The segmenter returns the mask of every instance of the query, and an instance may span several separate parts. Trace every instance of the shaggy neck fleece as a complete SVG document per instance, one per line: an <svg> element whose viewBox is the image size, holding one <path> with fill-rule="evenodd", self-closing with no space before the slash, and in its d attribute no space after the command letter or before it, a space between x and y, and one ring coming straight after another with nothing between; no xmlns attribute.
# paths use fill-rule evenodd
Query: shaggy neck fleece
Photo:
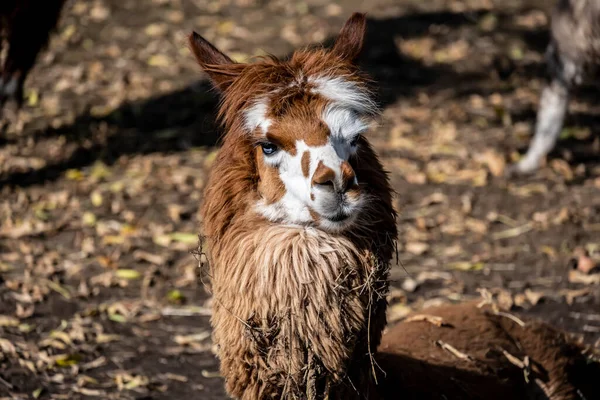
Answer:
<svg viewBox="0 0 600 400"><path fill-rule="evenodd" d="M369 390L376 368L372 356L379 344L385 320L388 265L358 239L332 235L313 228L276 225L257 220L235 224L219 241L209 242L209 257L214 304L212 323L223 375L229 394L244 399L350 399L369 398Z"/></svg>

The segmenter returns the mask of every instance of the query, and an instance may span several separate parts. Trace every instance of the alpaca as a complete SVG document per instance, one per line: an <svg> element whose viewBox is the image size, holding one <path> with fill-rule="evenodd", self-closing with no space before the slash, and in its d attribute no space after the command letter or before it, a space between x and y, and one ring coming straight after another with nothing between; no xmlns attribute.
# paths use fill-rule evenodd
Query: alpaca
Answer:
<svg viewBox="0 0 600 400"><path fill-rule="evenodd" d="M379 113L369 88L369 80L357 69L356 60L362 48L366 20L363 14L354 14L345 24L331 50L316 48L297 51L287 60L268 57L251 64L237 64L195 32L189 38L191 51L223 97L218 114L225 128L221 149L214 163L205 191L201 214L213 296L213 335L228 393L236 398L337 399L363 398L374 377L374 354L386 321L385 316L389 266L397 234L391 189L387 174L365 136L369 121Z"/></svg>
<svg viewBox="0 0 600 400"><path fill-rule="evenodd" d="M17 108L21 107L23 100L23 85L39 53L47 44L51 31L56 27L61 11L66 0L45 0L41 1L29 0L1 0L0 5L0 51L4 40L8 43L8 51L4 63L0 68L0 110L4 102L11 99L15 101Z"/></svg>
<svg viewBox="0 0 600 400"><path fill-rule="evenodd" d="M439 314L452 327L442 326L437 332L426 322L404 321L385 332L389 268L397 235L396 218L388 176L366 137L368 121L379 114L371 95L368 78L356 67L365 31L365 15L356 13L349 18L330 50L319 48L299 50L286 61L271 56L251 64L236 63L195 32L188 39L193 54L222 97L218 115L226 129L206 187L202 206L203 246L208 262L213 302L213 339L228 395L245 400L273 399L334 400L415 398L422 399L529 399L536 388L549 400L575 400L572 393L585 390L587 370L572 378L574 368L583 365L584 356L550 327L534 323L516 327L498 315L489 315L469 304L426 312ZM533 389L523 384L523 369L514 366L527 355L531 358ZM440 339L470 355L449 357L430 344ZM490 358L499 352L504 358Z"/></svg>
<svg viewBox="0 0 600 400"><path fill-rule="evenodd" d="M550 77L550 81L545 85L541 93L534 137L526 154L519 162L507 168L507 175L530 174L537 170L543 158L554 148L563 126L568 107L570 93L578 86L593 75L600 60L600 0L558 0L553 10L551 18L551 39L546 50L545 57Z"/></svg>

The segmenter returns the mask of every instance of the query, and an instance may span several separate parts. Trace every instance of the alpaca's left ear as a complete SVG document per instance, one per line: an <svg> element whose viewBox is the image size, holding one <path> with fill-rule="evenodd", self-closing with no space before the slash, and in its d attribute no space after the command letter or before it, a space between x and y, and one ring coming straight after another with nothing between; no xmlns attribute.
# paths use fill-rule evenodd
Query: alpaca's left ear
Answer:
<svg viewBox="0 0 600 400"><path fill-rule="evenodd" d="M354 13L346 22L334 44L332 51L348 61L354 62L360 54L363 46L364 37L366 30L366 15L363 13Z"/></svg>
<svg viewBox="0 0 600 400"><path fill-rule="evenodd" d="M215 87L221 91L225 90L239 74L240 68L235 68L243 65L235 62L196 32L192 32L188 38L189 46L201 68L208 74Z"/></svg>

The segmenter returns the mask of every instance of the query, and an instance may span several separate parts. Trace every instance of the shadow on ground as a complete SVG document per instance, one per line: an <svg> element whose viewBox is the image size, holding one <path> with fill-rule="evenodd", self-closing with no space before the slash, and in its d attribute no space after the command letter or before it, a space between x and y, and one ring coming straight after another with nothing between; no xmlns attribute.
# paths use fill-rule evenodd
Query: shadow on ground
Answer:
<svg viewBox="0 0 600 400"><path fill-rule="evenodd" d="M55 180L67 169L86 167L98 159L110 165L122 155L185 151L191 147L217 145L219 135L215 120L218 97L205 80L198 80L186 88L136 103L126 103L106 117L96 118L88 114L79 116L73 124L55 129L49 127L29 134L36 139L63 136L70 142L77 143L77 148L70 156L50 162L42 169L0 175L0 187L27 186ZM488 11L482 10L463 13L446 12L416 13L388 19L369 19L364 52L361 59L362 68L376 81L379 92L378 100L384 107L425 88L436 90L451 89L455 99L475 94L508 93L516 88L510 80L516 76L519 80L539 77L545 73L545 65L533 62L520 65L501 57L494 61L492 70L460 73L450 64L425 65L419 60L399 52L396 40L432 35L461 36L460 28L466 26L474 27ZM513 26L514 13L495 14L498 22L496 31L479 33L492 37L497 34L522 39L530 49L542 54L546 46L548 34L546 29L530 31ZM516 119L534 121L536 110L526 109L517 111ZM595 120L582 114L576 120L587 123ZM583 92L585 98L593 98L596 94L588 90ZM329 37L324 44L329 47L333 42L334 37ZM81 144L91 138L92 145Z"/></svg>

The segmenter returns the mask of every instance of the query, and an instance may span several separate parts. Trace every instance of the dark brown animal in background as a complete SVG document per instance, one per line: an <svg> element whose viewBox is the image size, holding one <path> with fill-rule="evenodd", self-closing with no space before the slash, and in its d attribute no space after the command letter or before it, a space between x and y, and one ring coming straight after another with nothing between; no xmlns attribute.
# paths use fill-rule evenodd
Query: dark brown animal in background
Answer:
<svg viewBox="0 0 600 400"><path fill-rule="evenodd" d="M61 11L66 0L0 0L0 50L7 45L8 49L4 62L0 69L0 111L7 100L14 100L20 109L23 101L23 85L41 50L47 45L51 32L56 27Z"/></svg>
<svg viewBox="0 0 600 400"><path fill-rule="evenodd" d="M554 148L562 130L567 112L571 92L586 80L594 76L600 63L600 0L558 0L551 15L551 39L546 51L545 57L549 74L549 81L544 87L541 94L534 135L527 152L519 162L507 168L507 176L535 173L544 157Z"/></svg>
<svg viewBox="0 0 600 400"><path fill-rule="evenodd" d="M530 319L519 318L511 314L500 312L489 304L480 305L475 300L463 303L431 307L409 316L403 321L391 327L384 333L376 358L386 377L381 379L380 395L383 399L430 400L474 400L478 399L495 400L585 400L600 399L600 362L593 360L593 349L580 344L562 332L544 323Z"/></svg>

